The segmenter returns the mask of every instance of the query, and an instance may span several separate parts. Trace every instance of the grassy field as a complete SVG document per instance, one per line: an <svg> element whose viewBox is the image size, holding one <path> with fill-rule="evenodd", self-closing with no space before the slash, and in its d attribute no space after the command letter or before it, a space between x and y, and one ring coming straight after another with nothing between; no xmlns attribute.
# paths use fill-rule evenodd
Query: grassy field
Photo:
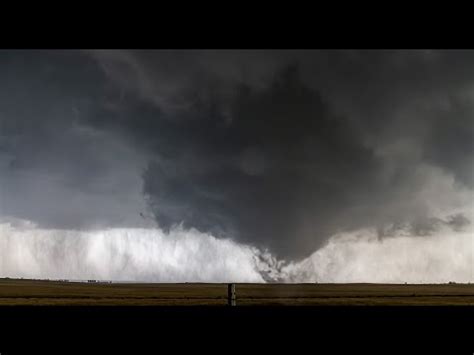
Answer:
<svg viewBox="0 0 474 355"><path fill-rule="evenodd" d="M117 306L144 305L149 306L158 305L208 305L223 306L227 304L227 284L188 283L184 284L118 283L86 283L32 280L0 279L0 305L106 305ZM424 305L474 305L474 284L399 285L389 284L236 284L237 305L245 306L260 305L294 305L315 306L338 305Z"/></svg>

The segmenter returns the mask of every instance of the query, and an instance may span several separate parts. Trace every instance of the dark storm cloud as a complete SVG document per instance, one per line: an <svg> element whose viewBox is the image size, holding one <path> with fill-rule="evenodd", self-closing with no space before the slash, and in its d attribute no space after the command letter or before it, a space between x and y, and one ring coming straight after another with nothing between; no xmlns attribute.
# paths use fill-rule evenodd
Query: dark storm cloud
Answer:
<svg viewBox="0 0 474 355"><path fill-rule="evenodd" d="M355 124L356 134L375 149L380 149L402 139L416 141L416 147L428 156L435 145L439 151L453 150L447 141L433 143L436 133L433 128L443 123L437 118L444 113L451 131L468 126L463 138L465 142L464 154L471 158L473 154L466 154L465 150L471 148L467 142L472 141L472 102L474 74L474 51L454 51L412 50L402 51L386 50L360 51L350 50L316 51L118 51L94 52L108 76L122 89L172 114L189 108L198 96L204 97L210 93L221 100L221 106L225 107L234 94L236 85L243 82L253 87L265 87L275 72L291 63L299 65L302 83L319 92L331 106L334 112ZM466 162L451 163L441 158L431 157L431 161L455 174L456 178L464 183L468 183L465 178ZM459 117L457 103L459 99L463 101L464 118ZM456 136L457 132L450 134Z"/></svg>
<svg viewBox="0 0 474 355"><path fill-rule="evenodd" d="M88 227L92 224L133 222L139 211L135 205L140 203L140 185L131 189L130 184L139 184L139 167L135 168L136 179L128 170L136 166L138 158L131 149L123 146L119 136L96 130L83 124L83 116L98 110L107 94L106 82L101 70L92 59L77 52L51 51L0 51L0 188L0 206L2 214L29 219L46 226L63 227Z"/></svg>
<svg viewBox="0 0 474 355"><path fill-rule="evenodd" d="M412 140L420 151L423 160L440 167L453 174L458 182L472 186L474 128L473 119L474 110L473 95L474 68L471 63L474 59L474 51L359 51L350 55L344 52L331 52L328 70L322 73L325 90L337 109L348 114L357 120L366 137L376 149L401 140ZM307 70L319 71L317 66ZM341 75L346 75L345 80Z"/></svg>
<svg viewBox="0 0 474 355"><path fill-rule="evenodd" d="M370 191L369 181L373 181L377 163L371 151L362 146L352 135L351 128L342 118L333 115L317 93L302 84L296 67L290 67L281 73L263 91L241 86L231 107L230 117L208 114L199 119L183 120L174 142L180 147L179 153L168 160L150 165L145 175L145 193L149 196L159 222L166 227L181 221L187 226L194 226L200 229L235 234L247 242L265 246L282 253L294 254L321 242L322 238L343 225L338 216L358 202L360 197Z"/></svg>
<svg viewBox="0 0 474 355"><path fill-rule="evenodd" d="M460 116L446 103L469 90L471 69L466 59L471 53L446 53L423 51L383 51L377 52L333 51L299 52L295 51L239 52L230 51L168 52L130 52L106 53L107 60L102 60L111 79L143 101L133 124L124 118L122 129L133 131L137 139L157 153L155 161L150 164L144 175L144 190L160 224L166 229L179 222L218 234L233 235L243 240L266 246L280 253L295 255L317 246L334 232L357 227L412 224L413 232L431 216L428 204L444 203L432 193L419 192L445 173L452 174L461 185L472 183L463 178L472 161L469 144L469 129L464 131L466 147L450 147L449 132L472 123L469 115ZM441 159L450 152L458 159ZM432 164L441 170L432 171L424 164ZM447 115L452 122L440 119L440 115ZM436 138L436 131L446 137L441 140ZM119 69L128 66L127 76ZM124 86L125 78L133 82Z"/></svg>
<svg viewBox="0 0 474 355"><path fill-rule="evenodd" d="M363 227L377 227L383 235L408 222L413 233L429 234L441 224L453 229L463 228L472 217L449 210L472 191L474 82L474 51L84 51L80 52L3 52L1 57L0 112L0 158L3 180L3 211L55 225L88 225L99 217L111 224L138 215L139 203L135 194L141 190L159 225L167 229L178 223L268 248L278 254L291 257L307 255L336 232ZM47 176L49 183L40 184L41 176ZM440 217L438 207L449 211ZM33 203L24 203L28 195Z"/></svg>
<svg viewBox="0 0 474 355"><path fill-rule="evenodd" d="M455 173L456 178L461 183L473 187L474 183L474 112L473 95L468 98L452 98L448 104L450 106L437 112L430 112L433 118L429 129L431 130L426 143L426 149L424 153L424 158L428 161L433 163Z"/></svg>

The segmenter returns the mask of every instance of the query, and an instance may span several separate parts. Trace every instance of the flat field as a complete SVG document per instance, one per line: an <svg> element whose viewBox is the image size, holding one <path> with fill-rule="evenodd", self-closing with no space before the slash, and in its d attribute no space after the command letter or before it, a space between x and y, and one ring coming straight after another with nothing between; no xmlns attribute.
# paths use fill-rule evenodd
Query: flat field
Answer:
<svg viewBox="0 0 474 355"><path fill-rule="evenodd" d="M222 306L227 305L227 284L207 283L188 283L176 284L154 283L88 283L15 279L0 279L0 305L66 305L89 306L98 305L125 306L142 305L147 306L162 305L166 306L209 305ZM317 306L344 305L370 305L387 306L432 305L436 306L455 305L474 305L474 284L305 284L236 284L237 306L292 305Z"/></svg>

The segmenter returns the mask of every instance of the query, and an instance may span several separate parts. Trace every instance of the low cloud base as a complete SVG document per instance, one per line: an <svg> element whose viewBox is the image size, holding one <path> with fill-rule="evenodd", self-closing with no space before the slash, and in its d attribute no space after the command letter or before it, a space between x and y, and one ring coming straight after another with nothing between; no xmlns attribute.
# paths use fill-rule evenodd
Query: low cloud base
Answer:
<svg viewBox="0 0 474 355"><path fill-rule="evenodd" d="M278 260L267 251L226 239L218 239L210 235L176 226L168 234L157 228L151 229L123 228L89 231L42 229L27 221L5 221L0 223L0 277L83 280L88 279L147 282L266 282L270 281L303 283L308 282L333 283L368 282L381 283L422 283L473 282L473 266L474 240L472 232L454 232L450 230L442 230L431 236L417 236L401 235L379 238L375 230L368 229L332 236L324 246L305 259L297 261Z"/></svg>

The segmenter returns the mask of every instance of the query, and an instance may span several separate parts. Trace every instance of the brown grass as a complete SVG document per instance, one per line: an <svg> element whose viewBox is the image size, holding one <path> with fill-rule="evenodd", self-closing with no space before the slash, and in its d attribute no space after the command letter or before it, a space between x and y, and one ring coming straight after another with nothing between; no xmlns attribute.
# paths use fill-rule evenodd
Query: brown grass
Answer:
<svg viewBox="0 0 474 355"><path fill-rule="evenodd" d="M193 283L185 284L115 283L111 284L5 279L0 279L0 305L84 305L88 306L99 305L123 306L136 305L157 306L208 305L223 306L227 304L227 284L199 284ZM383 284L236 284L237 305L309 305L313 306L340 305L449 305L474 305L474 284L405 285Z"/></svg>

